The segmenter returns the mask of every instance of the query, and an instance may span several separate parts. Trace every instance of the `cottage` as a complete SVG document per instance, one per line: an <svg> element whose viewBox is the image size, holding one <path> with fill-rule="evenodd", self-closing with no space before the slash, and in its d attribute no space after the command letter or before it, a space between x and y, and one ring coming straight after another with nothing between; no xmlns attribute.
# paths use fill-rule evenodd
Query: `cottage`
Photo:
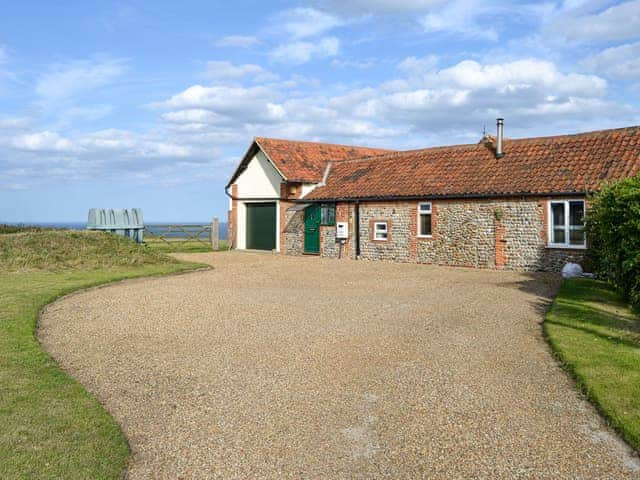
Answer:
<svg viewBox="0 0 640 480"><path fill-rule="evenodd" d="M229 181L226 192L230 195L229 240L235 248L273 250L290 255L306 254L340 258L382 259L433 264L533 271L558 271L567 261L582 262L587 248L584 225L587 195L597 190L603 182L635 175L640 170L640 126L570 135L511 140L503 137L503 123L499 118L496 137L486 135L476 144L439 147L408 151L395 151L327 144L256 138Z"/></svg>

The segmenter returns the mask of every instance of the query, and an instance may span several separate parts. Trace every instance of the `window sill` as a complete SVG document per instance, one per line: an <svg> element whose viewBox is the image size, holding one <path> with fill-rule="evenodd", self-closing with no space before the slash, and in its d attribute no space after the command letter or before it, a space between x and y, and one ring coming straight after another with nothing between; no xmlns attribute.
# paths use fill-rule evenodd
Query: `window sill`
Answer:
<svg viewBox="0 0 640 480"><path fill-rule="evenodd" d="M433 235L417 235L416 238L421 239L432 239L433 237Z"/></svg>
<svg viewBox="0 0 640 480"><path fill-rule="evenodd" d="M546 247L548 249L570 250L585 250L588 248L584 245L573 245L553 244L547 244Z"/></svg>

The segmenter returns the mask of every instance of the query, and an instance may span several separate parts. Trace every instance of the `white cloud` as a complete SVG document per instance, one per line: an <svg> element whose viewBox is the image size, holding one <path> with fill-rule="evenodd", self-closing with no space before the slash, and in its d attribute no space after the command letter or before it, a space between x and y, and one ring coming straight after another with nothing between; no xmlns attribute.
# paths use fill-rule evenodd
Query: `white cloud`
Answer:
<svg viewBox="0 0 640 480"><path fill-rule="evenodd" d="M295 39L301 39L320 35L338 26L342 23L338 18L330 14L311 8L300 7L284 11L277 15L274 22L282 31Z"/></svg>
<svg viewBox="0 0 640 480"><path fill-rule="evenodd" d="M246 124L269 123L283 117L284 111L280 101L282 93L272 87L257 86L253 87L231 86L215 86L207 87L195 85L175 95L168 100L154 105L155 107L170 110L163 119L175 123L191 124L190 130L199 130L192 124L207 123L213 123L226 126L223 128L232 128L239 123ZM214 115L205 114L202 110L210 112Z"/></svg>
<svg viewBox="0 0 640 480"><path fill-rule="evenodd" d="M423 139L447 129L447 140L436 142L469 141L466 131L471 127L479 134L481 126L502 115L531 135L533 127L537 133L567 123L574 129L589 119L598 118L598 125L633 118L634 109L606 100L607 82L598 76L562 72L552 62L534 58L508 62L483 64L469 59L444 68L437 68L437 59L429 57L417 58L410 57L398 65L402 76L393 81L352 90L345 90L339 95L328 95L324 92L311 90L288 99L286 82L265 87L213 87L193 86L158 105L167 110L163 118L178 125L185 141L220 141L224 137L230 141L256 135L271 135L357 143L380 144L400 148L407 146L418 136Z"/></svg>
<svg viewBox="0 0 640 480"><path fill-rule="evenodd" d="M640 42L636 42L615 47L608 48L584 60L583 65L587 68L608 77L640 81Z"/></svg>
<svg viewBox="0 0 640 480"><path fill-rule="evenodd" d="M124 130L114 129L107 129L80 136L75 142L87 151L94 154L119 152L123 159L140 158L187 158L195 153L190 145L183 145L154 134L140 134Z"/></svg>
<svg viewBox="0 0 640 480"><path fill-rule="evenodd" d="M203 164L206 174L216 173L217 165L214 156L219 155L219 150L211 142L200 145L196 142L187 143L168 132L154 130L141 133L115 129L108 129L80 135L65 137L54 131L29 132L13 137L4 137L0 131L0 145L4 151L11 152L0 164L0 189L28 188L36 184L54 181L59 182L104 179L113 179L164 184L169 178L172 183L189 182L198 175L202 175Z"/></svg>
<svg viewBox="0 0 640 480"><path fill-rule="evenodd" d="M335 67L344 68L349 68L366 69L371 68L376 65L376 60L372 58L365 59L361 60L343 59L336 59L338 58L332 60L331 65Z"/></svg>
<svg viewBox="0 0 640 480"><path fill-rule="evenodd" d="M39 132L20 135L12 139L11 146L19 150L25 150L35 152L65 152L69 153L77 150L77 147L69 140L60 136L59 133L48 131Z"/></svg>
<svg viewBox="0 0 640 480"><path fill-rule="evenodd" d="M287 113L284 107L281 105L269 102L267 102L266 106L268 114L268 118L272 119L277 121L286 117Z"/></svg>
<svg viewBox="0 0 640 480"><path fill-rule="evenodd" d="M400 14L407 13L424 12L447 1L445 0L352 0L348 1L330 0L327 2L320 2L330 10L342 13L371 14Z"/></svg>
<svg viewBox="0 0 640 480"><path fill-rule="evenodd" d="M358 0L346 1L328 0L317 0L312 3L326 9L340 18L355 16L362 19L391 15L409 17L421 25L425 32L468 36L493 41L497 41L500 31L511 25L524 22L529 23L539 21L551 13L556 13L561 11L549 2L501 2L494 0Z"/></svg>
<svg viewBox="0 0 640 480"><path fill-rule="evenodd" d="M245 111L249 103L256 101L262 101L271 97L275 94L266 87L258 86L249 88L229 86L216 86L206 87L199 85L195 85L173 96L168 100L159 105L165 107L178 109L197 108L202 108L214 110L218 110L223 113L234 112L238 110Z"/></svg>
<svg viewBox="0 0 640 480"><path fill-rule="evenodd" d="M215 42L216 46L226 47L249 48L253 46L257 45L261 42L257 38L253 36L235 35L229 35L231 36L226 36L219 39Z"/></svg>
<svg viewBox="0 0 640 480"><path fill-rule="evenodd" d="M322 58L336 56L340 47L340 41L335 37L327 37L315 42L302 41L283 44L274 49L270 54L273 59L279 62L285 63L300 64L308 62L313 58Z"/></svg>
<svg viewBox="0 0 640 480"><path fill-rule="evenodd" d="M259 85L248 79L265 71L260 65L223 62L216 65L218 77L237 80L235 84L192 85L153 105L159 121L153 126L134 131L111 129L82 133L58 125L38 128L24 118L0 117L0 188L10 185L29 185L47 178L65 180L127 177L140 182L186 182L209 175L224 176L230 167L226 161L230 156L241 155L252 137L258 135L383 146L399 149L478 141L484 124L491 125L497 116L506 117L508 136L528 136L624 125L638 120L638 109L607 99L609 86L600 74L576 74L542 58L481 62L473 59L446 65L446 58L426 57L409 57L388 70L397 76L389 80L363 82L357 87L319 83L302 77ZM629 51L614 51L596 59L624 57Z"/></svg>
<svg viewBox="0 0 640 480"><path fill-rule="evenodd" d="M475 61L468 60L459 63L452 67L441 70L438 74L445 85L454 85L461 88L470 89L492 89L501 90L510 88L529 87L533 86L550 89L560 93L591 97L589 96L599 97L605 94L608 85L605 80L594 75L570 74L561 74L553 63L547 61L535 59L525 59L507 63L482 65Z"/></svg>
<svg viewBox="0 0 640 480"><path fill-rule="evenodd" d="M0 117L0 130L6 130L23 129L27 127L30 123L30 119L25 117Z"/></svg>
<svg viewBox="0 0 640 480"><path fill-rule="evenodd" d="M48 72L40 77L36 86L36 93L44 99L51 101L68 99L77 95L84 94L97 88L111 83L127 71L127 62L123 59L105 59L101 60L89 60L55 64L50 67Z"/></svg>
<svg viewBox="0 0 640 480"><path fill-rule="evenodd" d="M162 119L170 123L185 124L218 124L222 122L223 117L209 110L201 109L185 109L183 110L172 111L162 114Z"/></svg>
<svg viewBox="0 0 640 480"><path fill-rule="evenodd" d="M82 136L77 142L88 151L92 151L96 153L101 152L128 151L132 152L136 150L138 142L134 133L123 130L115 129L107 129L87 134Z"/></svg>
<svg viewBox="0 0 640 480"><path fill-rule="evenodd" d="M446 3L442 8L433 10L425 15L420 19L420 23L427 32L436 32L453 33L482 38L493 41L497 40L498 34L492 23L485 22L481 23L477 22L477 17L491 13L492 16L496 17L498 8L490 3L479 1L481 0L455 0Z"/></svg>
<svg viewBox="0 0 640 480"><path fill-rule="evenodd" d="M432 72L438 63L439 59L436 55L427 55L427 56L418 58L413 56L405 58L403 61L398 64L398 69L402 72L409 75L421 75Z"/></svg>
<svg viewBox="0 0 640 480"><path fill-rule="evenodd" d="M640 37L640 0L633 0L606 8L605 10L593 12L592 9L599 7L599 2L594 5L590 4L584 5L580 3L576 7L583 7L582 14L574 11L570 8L565 8L563 13L550 27L551 31L573 41L606 41L632 39ZM585 6L590 7L588 13L584 13Z"/></svg>
<svg viewBox="0 0 640 480"><path fill-rule="evenodd" d="M243 77L250 77L257 81L267 81L276 79L278 77L260 66L255 64L244 64L236 65L228 61L207 61L204 75L202 76L206 78L228 80L235 79L239 79Z"/></svg>

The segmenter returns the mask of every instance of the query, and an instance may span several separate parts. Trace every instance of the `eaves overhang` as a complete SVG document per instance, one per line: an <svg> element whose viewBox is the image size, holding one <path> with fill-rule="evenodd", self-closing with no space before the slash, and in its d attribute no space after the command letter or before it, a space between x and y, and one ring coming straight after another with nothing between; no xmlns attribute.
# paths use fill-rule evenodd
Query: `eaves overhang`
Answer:
<svg viewBox="0 0 640 480"><path fill-rule="evenodd" d="M363 202L388 201L438 200L471 199L519 198L544 197L570 197L585 196L593 192L581 191L552 191L548 192L519 192L497 193L469 194L452 194L430 195L399 195L377 196L339 197L313 198L306 198L302 200L306 203L315 203L338 202L348 203Z"/></svg>

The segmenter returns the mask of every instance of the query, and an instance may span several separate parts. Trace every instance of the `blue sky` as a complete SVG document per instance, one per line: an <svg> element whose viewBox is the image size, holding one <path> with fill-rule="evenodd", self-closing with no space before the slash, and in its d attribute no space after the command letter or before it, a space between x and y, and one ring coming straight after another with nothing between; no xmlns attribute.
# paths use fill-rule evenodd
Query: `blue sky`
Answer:
<svg viewBox="0 0 640 480"><path fill-rule="evenodd" d="M505 133L512 137L557 134L640 124L640 0L620 2L570 0L563 2L501 2L489 0L335 0L299 2L194 1L43 2L6 2L0 21L0 222L83 221L90 207L141 207L148 221L204 221L215 215L224 219L228 205L223 186L254 136L269 136L406 149L478 141L484 126L493 133L496 116L505 116Z"/></svg>

